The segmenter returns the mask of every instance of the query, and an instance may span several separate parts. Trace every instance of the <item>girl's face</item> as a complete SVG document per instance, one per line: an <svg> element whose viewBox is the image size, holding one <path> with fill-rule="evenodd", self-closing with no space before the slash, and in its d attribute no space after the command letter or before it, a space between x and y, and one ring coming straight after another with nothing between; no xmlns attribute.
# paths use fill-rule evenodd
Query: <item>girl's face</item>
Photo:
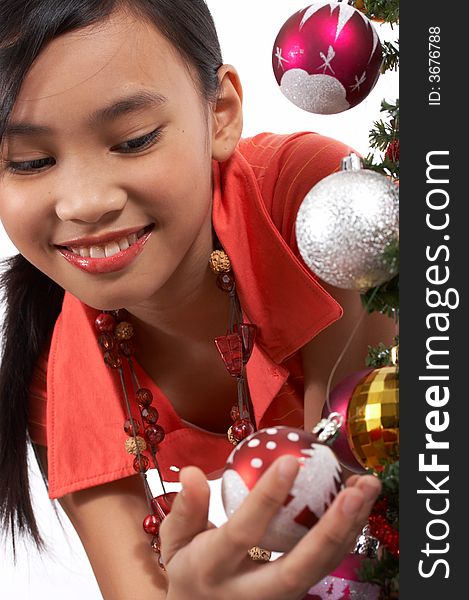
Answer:
<svg viewBox="0 0 469 600"><path fill-rule="evenodd" d="M203 101L186 64L165 38L150 24L128 16L116 14L107 22L57 38L44 49L28 73L13 110L2 154L5 161L0 182L0 217L13 243L26 258L52 279L86 303L97 308L112 308L134 305L191 276L198 265L205 265L211 248L211 119L208 104Z"/></svg>

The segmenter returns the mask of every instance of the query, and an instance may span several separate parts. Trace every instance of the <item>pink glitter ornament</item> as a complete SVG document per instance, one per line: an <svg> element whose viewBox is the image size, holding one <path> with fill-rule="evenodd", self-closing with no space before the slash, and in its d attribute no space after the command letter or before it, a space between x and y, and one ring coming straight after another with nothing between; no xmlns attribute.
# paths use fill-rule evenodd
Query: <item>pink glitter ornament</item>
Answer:
<svg viewBox="0 0 469 600"><path fill-rule="evenodd" d="M354 554L349 554L335 570L310 589L303 600L378 600L380 596L381 586L358 580L357 571L361 566L362 559L364 558Z"/></svg>
<svg viewBox="0 0 469 600"><path fill-rule="evenodd" d="M272 58L274 74L283 94L295 105L311 113L324 114L334 114L342 112L360 103L370 92L378 80L382 59L382 49L377 32L371 22L360 12L345 2L318 2L292 15L281 28L274 43Z"/></svg>
<svg viewBox="0 0 469 600"><path fill-rule="evenodd" d="M332 412L337 412L344 418L344 426L339 429L337 436L334 441L333 447L338 459L343 466L356 473L364 473L365 470L355 457L348 442L346 429L347 425L347 411L351 397L358 384L362 382L373 369L367 369L353 373L344 379L332 390L327 404L324 408L322 417L326 418Z"/></svg>

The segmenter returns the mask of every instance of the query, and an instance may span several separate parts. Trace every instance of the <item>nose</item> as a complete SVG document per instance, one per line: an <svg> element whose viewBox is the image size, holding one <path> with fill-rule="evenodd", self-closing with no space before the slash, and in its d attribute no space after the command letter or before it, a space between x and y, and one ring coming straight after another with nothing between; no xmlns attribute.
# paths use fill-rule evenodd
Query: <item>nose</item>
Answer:
<svg viewBox="0 0 469 600"><path fill-rule="evenodd" d="M112 213L118 213L125 207L127 200L127 192L119 186L105 181L103 173L102 178L96 177L87 179L82 177L78 180L69 181L60 191L55 203L55 211L60 221L77 221L89 223L96 223Z"/></svg>

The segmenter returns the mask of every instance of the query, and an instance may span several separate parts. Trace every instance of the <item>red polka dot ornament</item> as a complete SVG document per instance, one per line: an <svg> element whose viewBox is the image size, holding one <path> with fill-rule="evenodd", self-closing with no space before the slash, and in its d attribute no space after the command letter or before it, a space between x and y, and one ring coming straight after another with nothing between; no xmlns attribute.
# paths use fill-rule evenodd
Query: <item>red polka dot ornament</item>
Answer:
<svg viewBox="0 0 469 600"><path fill-rule="evenodd" d="M271 522L267 531L259 546L271 551L282 552L288 551L313 527L330 505L343 486L341 467L332 449L315 434L288 427L280 426L262 429L252 434L236 446L227 461L222 479L222 499L226 514L230 518L244 500L261 476L278 457L289 454L294 456L299 460L300 468L291 490L283 506Z"/></svg>
<svg viewBox="0 0 469 600"><path fill-rule="evenodd" d="M359 11L345 2L317 2L291 16L284 24L277 35L272 52L272 61L274 74L282 92L293 104L309 112L319 114L336 114L354 107L366 98L376 83L379 76L382 62L382 48L377 32L371 21Z"/></svg>

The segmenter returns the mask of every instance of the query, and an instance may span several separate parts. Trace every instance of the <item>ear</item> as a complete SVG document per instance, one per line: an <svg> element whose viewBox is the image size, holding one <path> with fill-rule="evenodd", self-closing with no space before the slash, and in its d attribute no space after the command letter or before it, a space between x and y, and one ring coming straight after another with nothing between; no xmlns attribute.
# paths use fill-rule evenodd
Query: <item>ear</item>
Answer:
<svg viewBox="0 0 469 600"><path fill-rule="evenodd" d="M241 136L243 126L242 105L243 92L239 77L236 70L233 66L224 64L218 70L219 83L219 95L212 112L212 157L216 160L222 162L226 160L232 155Z"/></svg>

